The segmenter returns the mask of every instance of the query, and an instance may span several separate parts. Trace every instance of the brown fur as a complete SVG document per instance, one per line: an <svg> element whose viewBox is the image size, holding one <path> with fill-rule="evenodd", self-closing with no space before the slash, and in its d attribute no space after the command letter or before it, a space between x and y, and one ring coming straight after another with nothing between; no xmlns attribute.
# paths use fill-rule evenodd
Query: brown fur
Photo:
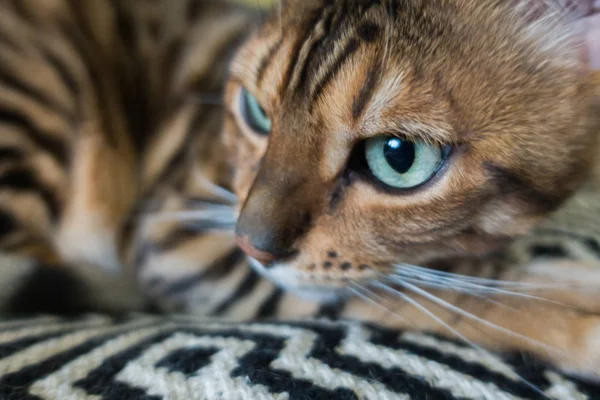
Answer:
<svg viewBox="0 0 600 400"><path fill-rule="evenodd" d="M225 186L229 172L221 142L214 139L221 127L222 109L215 101L203 102L202 97L219 98L227 71L226 66L236 46L244 37L254 15L243 9L219 2L189 0L153 2L84 2L65 0L0 1L0 142L0 274L20 277L6 297L16 299L10 304L1 305L3 311L53 312L98 306L90 300L124 288L132 293L108 295L124 302L110 301L110 308L125 309L142 304L140 293L123 283L138 280L145 291L145 277L154 278L153 265L176 265L160 271L175 280L189 270L197 272L233 248L233 238L222 233L204 235L171 223L146 223L147 213L188 208L191 197L210 197L211 192L196 182L197 175ZM54 307L52 299L22 299L18 291L54 267L110 284L90 289L84 281L81 288L60 287L74 282L57 280L54 284L65 296ZM31 265L32 275L9 272L21 264L12 262L12 255L24 259L24 265ZM107 272L107 279L95 276ZM225 250L218 252L215 242Z"/></svg>
<svg viewBox="0 0 600 400"><path fill-rule="evenodd" d="M551 18L554 27L528 36L528 28L551 10L542 9L527 18L514 12L519 2L426 1L392 2L391 8L370 2L285 1L282 16L276 15L243 47L233 65L226 98L232 120L227 122L226 137L236 155L234 186L242 204L237 231L246 252L266 264L267 274L290 290L328 291L349 285L349 279L367 284L380 273L389 274L393 264L435 265L441 259L480 263L558 208L584 183L594 162L600 125L596 78L582 64L579 38L556 39L569 22ZM408 137L453 146L453 153L442 172L421 188L400 194L380 189L348 164L360 140L397 131ZM476 297L460 305L465 310L516 333L555 346L577 359L593 349L585 337L600 328L599 318L547 305L534 304L522 313L505 313L498 307L481 308ZM236 106L241 85L256 96L273 123L268 142L247 128ZM499 339L468 319L452 326L470 339L496 348L516 347L546 354L526 340ZM444 331L443 327L402 301L394 300L387 307L405 317L407 326ZM594 346L594 356L579 363L570 358L550 357L554 362L579 371L600 373L600 351ZM371 305L350 306L349 316L406 326L384 312L373 318ZM443 320L451 323L456 314L423 302ZM523 314L544 315L543 321L522 322ZM525 269L523 280L545 281L543 274L531 278ZM434 292L454 304L457 296ZM562 300L564 293L552 293L551 298ZM571 295L568 302L577 302L577 295ZM322 39L330 35L332 43Z"/></svg>
<svg viewBox="0 0 600 400"><path fill-rule="evenodd" d="M491 348L528 350L569 370L600 377L598 294L566 285L600 285L596 259L582 257L530 258L531 251L548 239L536 229L569 229L565 239L578 234L588 215L600 215L593 206L598 187L593 181L600 127L600 76L587 71L579 37L570 36L569 18L562 19L548 7L521 1L420 0L402 1L288 0L256 30L257 13L211 0L120 1L0 0L0 272L11 301L1 305L3 312L54 312L96 306L100 298L104 309L136 309L141 303L129 280L162 309L241 319L334 315L458 335ZM427 185L400 193L384 189L353 167L357 146L367 138L391 132L454 148L446 165ZM478 321L409 290L402 291L436 315L437 321L401 297L372 284L389 277L396 263L416 264L475 277L563 285L537 294L568 305L490 292L477 296L436 289L429 292L475 316ZM270 137L256 135L241 119L238 100L242 86L256 96L274 124ZM23 299L21 289L56 271L87 277L76 290L50 278L57 298ZM347 296L357 284L367 287L374 302ZM238 214L237 231L243 250L268 265L259 265L235 247L233 225ZM247 39L230 65L235 50L248 35ZM106 279L95 276L98 271L109 272ZM589 245L587 235L576 245ZM573 208L585 216L573 218Z"/></svg>
<svg viewBox="0 0 600 400"><path fill-rule="evenodd" d="M267 41L261 36L280 35L275 22L248 45L253 51L242 51L236 65L244 65L243 72L237 72L231 85L241 81L257 94L275 123L266 154L262 156L267 141L257 148L252 133L243 128L238 131L250 136L255 158L262 157L261 166L244 208L257 219L255 223L284 234L302 215L310 215L311 230L290 239L295 250L315 261L320 260L330 247L341 253L358 253L376 263L394 260L417 263L442 255L456 255L480 234L489 240L526 232L536 220L559 206L578 186L585 177L595 152L597 119L589 117L593 110L586 76L578 70L574 52L557 63L540 64L547 55L532 53L530 57L520 57L536 45L526 40L515 43L513 22L508 19L507 10L498 5L496 12L482 12L484 6L469 2L423 3L424 10L419 10L416 1L393 26L417 26L411 15L429 15L422 25L438 26L443 33L424 46L403 37L404 32L393 32L380 87L401 76L399 86L391 92L377 92L372 96L385 96L387 101L378 114L369 114L368 106L361 121L352 123L352 102L366 78L362 60L378 60L385 56L386 38L382 35L378 44L365 43L330 84L311 113L306 113L307 105L293 93L279 99L281 72L294 69L288 53L282 49L271 62L274 75L264 87L254 88L250 72L260 60L256 47ZM448 171L422 190L403 196L391 195L350 176L351 184L339 184L353 145L367 137L398 129L407 135L455 145L455 153ZM245 161L238 169L237 191L242 201L248 195L248 164L255 165L258 161ZM311 10L287 10L283 25L304 24L300 16L310 17ZM371 12L383 31L389 23L384 7L378 14ZM339 190L345 199L332 210L328 201ZM478 38L462 48L458 44L466 31ZM240 133L230 133L236 136L237 152L247 151L239 143ZM227 100L235 114L234 88ZM419 38L427 37L427 30L410 33ZM493 217L501 209L503 221L496 223ZM311 235L329 237L329 244ZM346 28L350 37L357 22ZM251 152L239 156L247 159ZM491 59L498 63L488 66Z"/></svg>

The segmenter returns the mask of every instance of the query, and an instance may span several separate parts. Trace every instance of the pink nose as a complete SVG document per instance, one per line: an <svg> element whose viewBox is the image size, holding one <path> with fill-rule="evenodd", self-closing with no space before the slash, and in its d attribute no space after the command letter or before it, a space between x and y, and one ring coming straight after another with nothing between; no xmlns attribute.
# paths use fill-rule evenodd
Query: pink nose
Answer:
<svg viewBox="0 0 600 400"><path fill-rule="evenodd" d="M235 239L239 247L250 257L255 259L265 266L273 262L277 258L275 255L265 251L260 250L254 247L251 243L247 235L241 236L236 235Z"/></svg>

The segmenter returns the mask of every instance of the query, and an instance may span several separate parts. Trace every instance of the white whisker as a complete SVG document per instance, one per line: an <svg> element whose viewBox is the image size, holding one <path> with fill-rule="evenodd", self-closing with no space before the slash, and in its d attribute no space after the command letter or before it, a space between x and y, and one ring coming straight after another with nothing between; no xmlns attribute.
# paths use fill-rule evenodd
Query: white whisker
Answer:
<svg viewBox="0 0 600 400"><path fill-rule="evenodd" d="M527 342L535 346L560 355L562 356L569 357L568 353L555 347L510 330L506 328L481 318L462 309L416 286L406 282L396 282L401 286L415 293L420 295L438 305L446 309L471 320L479 323L487 327ZM384 284L376 285L385 290L390 291L400 296L403 293Z"/></svg>
<svg viewBox="0 0 600 400"><path fill-rule="evenodd" d="M401 264L395 268L396 270L407 271L411 270L426 274L430 276L440 276L452 278L465 282L469 282L496 287L507 287L514 290L519 289L532 291L536 290L559 289L572 289L581 287L584 288L581 284L548 283L540 284L541 283L499 280L469 276L446 272L431 269L407 264Z"/></svg>
<svg viewBox="0 0 600 400"><path fill-rule="evenodd" d="M235 229L236 224L217 222L219 221L202 221L200 222L185 222L183 223L186 227L194 229L199 232L208 231L220 231L224 232L229 231L233 233Z"/></svg>
<svg viewBox="0 0 600 400"><path fill-rule="evenodd" d="M392 314L397 318L403 322L408 323L406 319L399 314L379 303L369 295L384 301L386 301L386 299L355 281L353 280L348 281L354 286L348 287L352 292L360 297L367 302L372 304L381 309ZM360 291L366 292L368 294L361 293Z"/></svg>
<svg viewBox="0 0 600 400"><path fill-rule="evenodd" d="M235 224L236 220L231 209L227 210L226 206L215 206L214 209L202 210L165 211L146 216L145 220L150 223L169 222L209 222L225 224Z"/></svg>
<svg viewBox="0 0 600 400"><path fill-rule="evenodd" d="M515 312L519 311L514 308L485 296L483 291L476 291L462 287L458 286L445 285L441 283L430 282L419 279L400 276L387 276L393 283L397 279L401 279L419 286L424 287L446 291L456 292L479 298L485 301L495 305L509 310Z"/></svg>
<svg viewBox="0 0 600 400"><path fill-rule="evenodd" d="M237 196L232 192L216 184L203 175L199 170L194 170L194 179L204 188L216 196L224 200L232 205L237 204Z"/></svg>
<svg viewBox="0 0 600 400"><path fill-rule="evenodd" d="M452 327L431 311L406 294L399 292L397 294L401 299L419 310L446 329L468 345L474 349L489 357L494 358L494 355L488 351L474 343L456 329ZM532 383L527 380L517 373L512 370L505 371L516 379L522 382L536 392L547 398L548 396L544 394L542 390ZM379 304L372 299L361 295L362 298L391 313L395 316L405 319L386 306ZM362 288L358 283L351 281L354 285ZM359 293L351 287L350 289L355 293ZM377 295L379 298L384 298L378 295ZM387 287L387 285L383 284L382 285Z"/></svg>
<svg viewBox="0 0 600 400"><path fill-rule="evenodd" d="M399 279L403 280L410 278L416 281L420 281L429 283L430 279L439 284L439 288L443 290L446 286L442 283L447 283L449 288L461 291L467 293L492 294L523 298L551 303L565 307L570 307L569 305L553 300L531 294L523 293L472 283L459 278L451 278L442 276L438 277L427 276L427 274L421 275L411 272L407 274L401 273L394 275L390 275L389 279Z"/></svg>

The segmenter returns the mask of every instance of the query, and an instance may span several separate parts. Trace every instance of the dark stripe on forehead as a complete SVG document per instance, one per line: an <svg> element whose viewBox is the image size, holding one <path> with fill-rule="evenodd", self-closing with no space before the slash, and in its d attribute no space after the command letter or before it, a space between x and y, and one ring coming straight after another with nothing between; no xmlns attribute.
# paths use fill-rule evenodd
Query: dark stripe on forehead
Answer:
<svg viewBox="0 0 600 400"><path fill-rule="evenodd" d="M369 9L377 6L387 8L387 3L383 0L352 0L350 1L335 1L329 2L302 23L303 29L292 49L292 59L288 67L282 87L280 91L283 96L287 90L292 90L300 95L305 95L309 98L317 98L330 80L334 78L336 74L343 65L345 59L357 50L361 41L371 43L378 39L382 30L380 26L371 21L365 21ZM347 41L345 47L341 52L341 57L337 51ZM355 35L354 39L348 39L348 35Z"/></svg>
<svg viewBox="0 0 600 400"><path fill-rule="evenodd" d="M362 114L366 106L371 99L373 95L376 86L379 82L381 78L381 65L378 61L370 72L367 77L358 95L354 100L352 110L353 117L356 121Z"/></svg>
<svg viewBox="0 0 600 400"><path fill-rule="evenodd" d="M256 82L256 86L259 87L262 85L262 81L265 75L266 70L270 65L272 60L279 51L283 42L283 37L280 37L276 43L271 47L267 53L262 59L257 70Z"/></svg>
<svg viewBox="0 0 600 400"><path fill-rule="evenodd" d="M314 74L314 64L318 65L322 60L324 43L331 42L332 30L332 26L335 25L339 28L339 21L342 19L339 14L337 16L332 8L329 8L323 11L324 18L319 23L322 28L318 36L312 38L313 41L304 56L304 59L299 61L304 65L295 67L300 69L296 84L296 91L301 91L305 86L310 77ZM308 68L313 66L310 70Z"/></svg>
<svg viewBox="0 0 600 400"><path fill-rule="evenodd" d="M374 6L380 5L380 0L373 1L356 4L356 9L348 8L346 2L339 5L338 9L325 37L315 43L307 60L304 73L305 76L321 76L318 73L322 66L326 66L325 76L319 81L313 83L309 90L313 90L312 98L316 100L329 81L333 79L347 58L358 49L360 42L371 43L380 38L381 30L379 25L370 21L364 21L367 11ZM348 34L356 35L355 38L349 40L341 55L337 59L335 50L339 47L339 43L344 41Z"/></svg>
<svg viewBox="0 0 600 400"><path fill-rule="evenodd" d="M332 81L343 66L346 60L358 50L360 44L358 39L352 37L349 41L338 57L333 63L325 75L316 85L312 95L311 95L309 108L312 109L315 103L319 98L326 86Z"/></svg>
<svg viewBox="0 0 600 400"><path fill-rule="evenodd" d="M306 38L318 23L322 17L321 10L316 10L313 14L303 25L301 34L299 34L291 49L292 58L285 73L280 92L282 98L289 85L298 61L300 51L302 48Z"/></svg>

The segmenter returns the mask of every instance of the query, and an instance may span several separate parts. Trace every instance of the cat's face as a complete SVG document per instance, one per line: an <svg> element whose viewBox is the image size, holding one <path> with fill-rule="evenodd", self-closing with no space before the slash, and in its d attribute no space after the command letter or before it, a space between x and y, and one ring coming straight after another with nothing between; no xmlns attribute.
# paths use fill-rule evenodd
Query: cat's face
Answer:
<svg viewBox="0 0 600 400"><path fill-rule="evenodd" d="M437 260L484 255L497 249L516 235L526 232L538 219L555 209L582 181L591 161L598 125L592 116L593 102L581 50L557 17L545 20L546 8L515 11L521 2L455 0L447 1L295 1L287 1L244 46L234 62L226 93L228 115L224 130L235 170L234 186L241 208L236 232L241 246L265 272L283 286L310 294L330 294L347 285L348 279L363 280L375 278L399 263L436 266Z"/></svg>

